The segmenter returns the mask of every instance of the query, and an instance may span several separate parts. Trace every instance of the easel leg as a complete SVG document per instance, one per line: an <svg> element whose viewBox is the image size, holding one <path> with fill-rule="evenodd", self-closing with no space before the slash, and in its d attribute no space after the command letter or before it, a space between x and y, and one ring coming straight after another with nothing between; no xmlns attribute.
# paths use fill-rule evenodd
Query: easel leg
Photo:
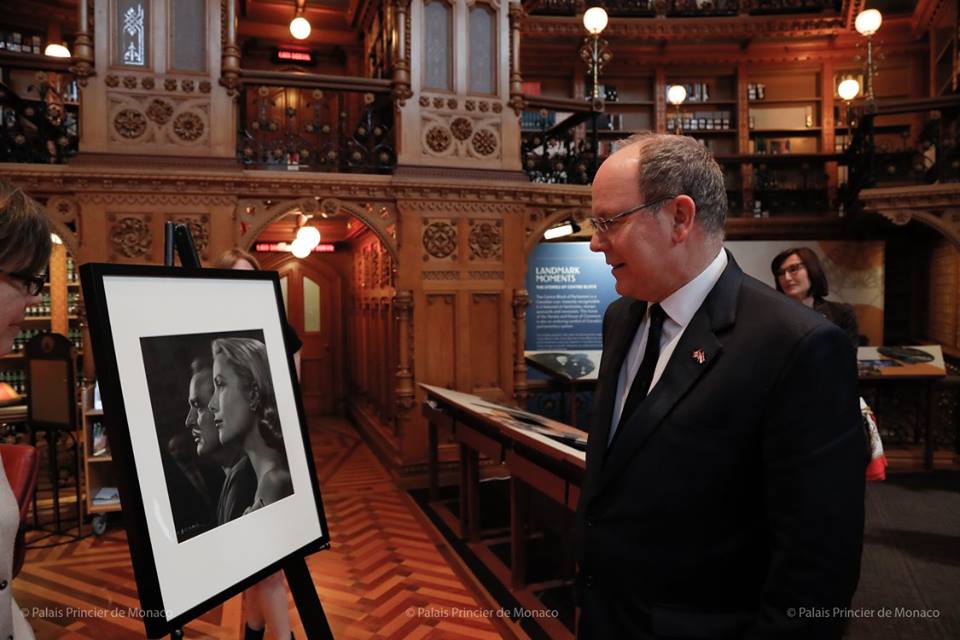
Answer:
<svg viewBox="0 0 960 640"><path fill-rule="evenodd" d="M333 636L307 566L306 559L301 557L291 560L284 564L284 571L292 594L307 636L311 640L333 640Z"/></svg>

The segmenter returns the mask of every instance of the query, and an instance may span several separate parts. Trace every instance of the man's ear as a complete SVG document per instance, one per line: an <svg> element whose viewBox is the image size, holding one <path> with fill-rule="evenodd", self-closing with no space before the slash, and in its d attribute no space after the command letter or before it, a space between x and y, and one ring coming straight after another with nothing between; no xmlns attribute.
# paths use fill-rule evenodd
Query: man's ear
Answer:
<svg viewBox="0 0 960 640"><path fill-rule="evenodd" d="M696 205L693 199L686 195L678 195L674 200L672 233L674 242L679 244L686 240L695 222L696 214Z"/></svg>

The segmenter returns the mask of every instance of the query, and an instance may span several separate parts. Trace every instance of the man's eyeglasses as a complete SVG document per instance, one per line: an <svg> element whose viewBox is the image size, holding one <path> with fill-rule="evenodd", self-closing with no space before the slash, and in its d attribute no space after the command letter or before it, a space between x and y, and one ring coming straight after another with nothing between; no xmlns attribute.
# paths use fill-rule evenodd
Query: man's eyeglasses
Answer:
<svg viewBox="0 0 960 640"><path fill-rule="evenodd" d="M46 274L40 275L39 276L20 273L7 272L0 270L0 274L11 280L14 280L27 295L31 297L39 295L43 288L46 281Z"/></svg>
<svg viewBox="0 0 960 640"><path fill-rule="evenodd" d="M677 196L670 196L650 202L641 204L637 206L612 216L601 218L593 217L587 218L591 223L596 231L600 233L604 233L610 229L616 222L620 221L627 216L643 209L654 206L671 199Z"/></svg>
<svg viewBox="0 0 960 640"><path fill-rule="evenodd" d="M777 270L777 274L778 278L781 278L788 274L795 275L805 268L804 264L799 262Z"/></svg>

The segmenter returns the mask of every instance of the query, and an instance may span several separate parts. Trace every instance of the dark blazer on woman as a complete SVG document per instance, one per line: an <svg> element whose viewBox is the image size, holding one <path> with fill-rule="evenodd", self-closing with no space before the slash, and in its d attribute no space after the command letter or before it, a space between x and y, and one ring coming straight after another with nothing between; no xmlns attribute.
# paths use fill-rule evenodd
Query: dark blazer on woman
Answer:
<svg viewBox="0 0 960 640"><path fill-rule="evenodd" d="M836 326L764 284L743 274L731 256L728 266L684 332L661 378L622 428L610 450L606 448L619 370L645 310L645 303L622 297L609 307L604 318L604 344L587 453L587 468L577 514L578 597L581 608L579 638L787 638L827 640L840 637L843 619L832 615L833 607L848 607L858 581L863 531L865 447L858 402L856 362L848 338ZM829 608L830 618L815 615Z"/></svg>
<svg viewBox="0 0 960 640"><path fill-rule="evenodd" d="M856 314L852 306L848 304L829 301L817 297L814 301L813 309L838 326L847 334L855 347L860 345L859 336L859 329Z"/></svg>

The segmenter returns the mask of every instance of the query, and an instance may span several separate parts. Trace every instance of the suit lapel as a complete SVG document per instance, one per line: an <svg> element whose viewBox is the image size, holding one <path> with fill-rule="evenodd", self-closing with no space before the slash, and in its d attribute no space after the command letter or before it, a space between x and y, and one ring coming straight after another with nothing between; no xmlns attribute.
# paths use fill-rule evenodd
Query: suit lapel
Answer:
<svg viewBox="0 0 960 640"><path fill-rule="evenodd" d="M591 478L595 476L603 464L615 402L620 370L646 309L646 302L634 300L626 306L626 312L621 314L613 326L609 337L605 336L604 351L593 406L599 409L593 418L586 455L588 476L585 480L585 486Z"/></svg>
<svg viewBox="0 0 960 640"><path fill-rule="evenodd" d="M621 427L625 430L618 437L617 442L607 454L605 463L602 450L598 458L588 459L588 466L593 463L600 468L592 494L598 494L603 488L652 436L672 409L712 367L716 360L722 356L722 344L716 332L735 321L737 299L743 275L733 259L728 253L729 264L715 286L689 323L671 357L661 377L648 396ZM609 433L609 416L608 414L605 434Z"/></svg>

